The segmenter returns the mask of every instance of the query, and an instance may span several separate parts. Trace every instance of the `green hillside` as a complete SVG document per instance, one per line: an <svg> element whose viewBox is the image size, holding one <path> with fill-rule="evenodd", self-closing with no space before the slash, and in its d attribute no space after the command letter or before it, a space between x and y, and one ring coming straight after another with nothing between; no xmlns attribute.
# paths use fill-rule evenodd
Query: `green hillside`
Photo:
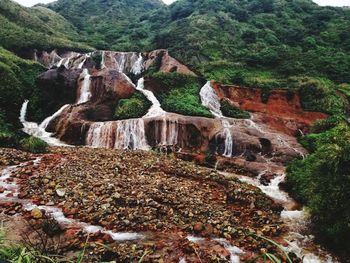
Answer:
<svg viewBox="0 0 350 263"><path fill-rule="evenodd" d="M17 52L23 52L29 49L40 49L47 50L55 48L74 50L87 50L92 49L85 44L80 44L79 36L76 29L66 20L63 17L49 9L42 7L26 8L10 0L2 0L0 3L0 45L9 50Z"/></svg>
<svg viewBox="0 0 350 263"><path fill-rule="evenodd" d="M321 7L309 0L245 0L241 1L235 0L179 0L169 6L162 5L157 1L128 1L124 0L114 1L86 0L72 1L60 0L48 6L61 14L89 36L88 42L95 47L116 50L148 50L156 48L168 48L173 56L185 63L196 68L208 78L213 78L227 82L235 82L237 74L244 74L249 71L246 77L248 84L255 78L264 78L268 74L268 80L293 75L307 75L328 78L338 83L350 82L350 54L350 11L342 8Z"/></svg>

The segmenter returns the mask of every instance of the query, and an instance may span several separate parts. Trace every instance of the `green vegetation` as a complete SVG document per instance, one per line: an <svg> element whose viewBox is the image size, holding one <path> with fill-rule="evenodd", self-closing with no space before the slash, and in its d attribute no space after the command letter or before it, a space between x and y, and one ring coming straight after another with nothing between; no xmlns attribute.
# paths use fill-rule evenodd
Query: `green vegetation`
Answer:
<svg viewBox="0 0 350 263"><path fill-rule="evenodd" d="M29 109L30 114L34 120L42 118L43 114L40 109L39 104L41 92L35 83L37 76L41 74L45 69L39 64L35 62L27 60L24 60L16 56L12 53L0 47L0 108L2 112L4 121L10 124L14 128L22 127L18 120L21 106L25 99L29 99L31 101Z"/></svg>
<svg viewBox="0 0 350 263"><path fill-rule="evenodd" d="M340 115L344 114L345 101L341 97L336 94L337 87L331 81L319 78L307 78L289 78L289 86L293 88L298 88L301 96L301 102L304 109L308 111L315 111L324 112L333 115L339 114Z"/></svg>
<svg viewBox="0 0 350 263"><path fill-rule="evenodd" d="M201 88L204 84L196 77L182 74L174 73L160 73L149 74L148 76L151 80L159 85L159 91L155 92L164 110L181 114L193 116L199 116L212 118L212 115L208 109L201 105L199 94Z"/></svg>
<svg viewBox="0 0 350 263"><path fill-rule="evenodd" d="M226 100L221 100L220 102L221 106L221 110L224 116L232 118L243 119L245 119L250 118L250 114L246 111L244 111L233 105L228 101Z"/></svg>
<svg viewBox="0 0 350 263"><path fill-rule="evenodd" d="M131 98L127 99L121 99L118 103L117 108L116 106L114 117L118 120L134 118L140 118L146 114L151 106L151 102L140 92L136 92Z"/></svg>
<svg viewBox="0 0 350 263"><path fill-rule="evenodd" d="M47 152L48 144L42 140L38 138L31 136L30 137L23 139L20 142L20 148L25 151L33 153L43 153Z"/></svg>
<svg viewBox="0 0 350 263"><path fill-rule="evenodd" d="M349 224L350 212L350 194L348 190L350 186L350 128L344 122L339 124L335 127L321 133L306 135L301 141L304 146L312 153L303 160L296 160L287 168L287 187L294 197L298 200L307 205L310 212L314 228L319 238L330 246L337 249L347 249L347 245L350 241L350 228Z"/></svg>
<svg viewBox="0 0 350 263"><path fill-rule="evenodd" d="M74 50L91 50L90 46L78 43L80 37L75 28L66 20L60 15L47 8L42 7L26 8L10 0L2 0L0 3L0 22L1 26L0 31L0 42L3 47L7 49L23 55L27 56L26 52L32 49L47 50L51 50L55 48Z"/></svg>
<svg viewBox="0 0 350 263"><path fill-rule="evenodd" d="M217 81L232 81L241 79L227 64L241 67L247 69L263 70L281 78L293 75L304 75L328 78L337 83L349 83L350 52L350 10L331 7L321 7L310 0L282 1L272 0L231 1L223 0L206 0L200 1L180 0L169 6L164 5L160 0L142 0L138 1L124 0L102 3L96 0L86 2L77 0L60 0L47 6L61 14L84 34L86 41L95 47L129 51L150 50L156 48L167 48L178 60L198 69L208 79L214 74ZM209 69L215 64L215 72Z"/></svg>
<svg viewBox="0 0 350 263"><path fill-rule="evenodd" d="M69 21L84 35L84 39L91 45L99 49L105 49L125 51L144 51L154 46L153 42L154 30L160 30L152 25L148 19L153 10L157 11L158 8L163 7L159 14L161 17L166 10L165 4L160 0L141 0L135 1L131 0L113 1L104 1L96 0L92 1L70 0L62 0L46 6L64 16ZM158 17L153 18L158 20Z"/></svg>

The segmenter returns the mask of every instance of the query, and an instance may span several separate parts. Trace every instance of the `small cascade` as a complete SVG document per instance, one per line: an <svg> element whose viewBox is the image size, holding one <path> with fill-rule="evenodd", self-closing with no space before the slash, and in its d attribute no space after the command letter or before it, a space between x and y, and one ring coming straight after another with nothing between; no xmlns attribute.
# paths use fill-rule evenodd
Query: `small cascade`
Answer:
<svg viewBox="0 0 350 263"><path fill-rule="evenodd" d="M230 128L232 127L229 122L223 115L221 110L221 106L219 98L212 87L210 81L209 81L200 89L200 94L202 105L209 109L209 110L216 118L220 118L222 124L223 130L221 134L224 138L225 145L225 149L223 155L224 156L228 157L232 157L233 139Z"/></svg>
<svg viewBox="0 0 350 263"><path fill-rule="evenodd" d="M132 73L136 75L140 75L142 73L143 69L143 58L141 54L142 53L140 53L136 61L133 65L131 71Z"/></svg>
<svg viewBox="0 0 350 263"><path fill-rule="evenodd" d="M73 55L69 57L68 57L65 62L64 64L65 68L67 68L68 70L70 62L70 61L73 57Z"/></svg>
<svg viewBox="0 0 350 263"><path fill-rule="evenodd" d="M144 117L151 117L160 116L166 114L166 113L161 107L161 105L157 98L155 96L153 92L148 90L144 89L144 79L143 77L139 79L137 84L136 89L144 94L148 100L152 103L152 105L148 112Z"/></svg>
<svg viewBox="0 0 350 263"><path fill-rule="evenodd" d="M58 111L51 116L47 118L39 125L37 123L33 122L28 122L26 121L26 117L27 109L29 101L27 99L23 104L20 111L20 116L19 118L23 126L23 131L28 134L39 138L51 145L58 146L68 146L56 138L52 137L53 134L48 132L45 130L51 120L55 118L61 114L63 110L69 106L70 105L65 105Z"/></svg>
<svg viewBox="0 0 350 263"><path fill-rule="evenodd" d="M91 96L90 85L91 81L88 69L85 68L80 76L84 78L81 87L79 97L77 101L77 104L88 102Z"/></svg>
<svg viewBox="0 0 350 263"><path fill-rule="evenodd" d="M224 131L225 143L225 148L224 153L223 155L227 157L232 157L233 151L233 140L230 128L230 125L228 121L226 120L222 120L222 123L224 128L223 133Z"/></svg>
<svg viewBox="0 0 350 263"><path fill-rule="evenodd" d="M39 128L40 128L44 130L46 130L47 127L51 121L60 115L61 115L61 114L66 108L70 106L71 105L68 104L64 105L56 112L52 115L46 118L39 126Z"/></svg>
<svg viewBox="0 0 350 263"><path fill-rule="evenodd" d="M263 171L257 178L239 175L235 175L241 181L259 188L265 194L277 202L283 205L284 209L281 213L281 218L289 227L289 231L284 239L287 241L288 245L285 249L286 251L295 253L302 261L304 263L333 263L337 262L319 248L315 248L315 246L309 247L310 243L312 246L312 238L310 238L303 233L307 227L307 214L305 210L290 210L290 208L295 206L294 200L285 192L280 189L279 185L286 180L285 179L286 175L283 173L279 174L266 185L260 183L260 178L267 171ZM218 172L221 174L230 178L231 174L224 172ZM316 254L309 252L314 250Z"/></svg>
<svg viewBox="0 0 350 263"><path fill-rule="evenodd" d="M101 62L101 69L102 69L106 68L105 61L105 51L102 51L101 57L102 55Z"/></svg>
<svg viewBox="0 0 350 263"><path fill-rule="evenodd" d="M245 252L239 248L235 246L232 246L226 239L222 238L205 239L205 238L193 236L187 236L187 240L191 242L198 244L196 245L207 247L205 246L211 247L217 243L224 247L226 251L230 253L230 263L240 263L240 255L246 254L245 253Z"/></svg>
<svg viewBox="0 0 350 263"><path fill-rule="evenodd" d="M118 126L116 134L116 139L114 147L116 149L125 149L138 150L136 149L145 150L149 150L149 147L147 143L145 132L144 121L141 119L132 119L128 120L123 120L118 122Z"/></svg>
<svg viewBox="0 0 350 263"><path fill-rule="evenodd" d="M126 57L126 53L121 52L120 54L119 52L119 56L117 61L118 67L118 71L122 73L126 72L125 71Z"/></svg>
<svg viewBox="0 0 350 263"><path fill-rule="evenodd" d="M222 118L223 116L222 112L221 111L221 106L219 98L216 94L214 90L211 85L211 82L209 81L201 88L200 93L200 94L202 105L209 109L212 114L216 117L218 118Z"/></svg>
<svg viewBox="0 0 350 263"><path fill-rule="evenodd" d="M155 130L155 134L156 142L157 146L174 146L178 144L178 140L179 126L177 120L170 120L165 117L156 125Z"/></svg>
<svg viewBox="0 0 350 263"><path fill-rule="evenodd" d="M84 58L82 62L78 65L78 69L82 69L88 57L89 59L90 55L91 54L87 54L83 56L85 57Z"/></svg>
<svg viewBox="0 0 350 263"><path fill-rule="evenodd" d="M57 64L58 69L63 63L64 59L65 58L62 58Z"/></svg>
<svg viewBox="0 0 350 263"><path fill-rule="evenodd" d="M94 123L91 125L87 134L86 145L97 148L113 148L117 149L144 150L149 150L150 147L148 146L145 133L144 123L143 119L129 119L125 120L110 122L104 122Z"/></svg>

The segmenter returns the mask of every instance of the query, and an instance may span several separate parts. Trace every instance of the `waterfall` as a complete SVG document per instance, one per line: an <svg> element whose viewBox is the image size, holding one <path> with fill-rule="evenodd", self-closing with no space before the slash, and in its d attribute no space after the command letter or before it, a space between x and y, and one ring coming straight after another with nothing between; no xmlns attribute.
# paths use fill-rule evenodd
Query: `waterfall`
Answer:
<svg viewBox="0 0 350 263"><path fill-rule="evenodd" d="M27 109L29 101L27 99L22 105L20 112L20 116L19 118L23 126L23 131L28 134L39 138L51 145L58 146L68 146L59 140L59 139L52 137L53 134L48 132L45 130L50 121L54 118L60 115L65 108L69 106L70 105L67 105L63 106L60 110L51 116L47 118L39 125L37 123L33 122L28 122L26 121L26 117Z"/></svg>
<svg viewBox="0 0 350 263"><path fill-rule="evenodd" d="M67 104L65 105L64 105L56 112L52 115L46 118L39 126L41 128L45 130L46 130L47 127L52 120L60 115L66 108L70 106L71 105Z"/></svg>
<svg viewBox="0 0 350 263"><path fill-rule="evenodd" d="M88 69L84 69L81 75L81 77L83 77L84 78L81 86L79 97L77 101L77 104L79 104L87 102L90 98L91 97L90 84L91 82L89 73Z"/></svg>
<svg viewBox="0 0 350 263"><path fill-rule="evenodd" d="M118 126L116 134L116 139L115 143L114 148L119 149L129 149L136 150L134 149L148 150L149 148L146 138L145 133L144 121L141 119L132 119L128 120L123 120L118 122Z"/></svg>
<svg viewBox="0 0 350 263"><path fill-rule="evenodd" d="M71 56L67 58L65 63L64 64L65 68L67 68L68 70L70 61L74 56L72 54Z"/></svg>
<svg viewBox="0 0 350 263"><path fill-rule="evenodd" d="M119 56L117 61L118 67L118 71L122 73L125 71L126 55L126 53L122 52L118 54L121 56Z"/></svg>
<svg viewBox="0 0 350 263"><path fill-rule="evenodd" d="M177 120L172 121L167 119L165 116L160 122L159 126L157 121L155 131L155 137L157 146L174 146L178 144L178 138L179 126Z"/></svg>
<svg viewBox="0 0 350 263"><path fill-rule="evenodd" d="M102 69L106 68L105 61L105 51L102 51L102 55L100 56L102 56L101 61L101 69Z"/></svg>
<svg viewBox="0 0 350 263"><path fill-rule="evenodd" d="M78 65L78 69L82 69L86 61L89 56L90 55L84 55L84 58L82 62Z"/></svg>
<svg viewBox="0 0 350 263"><path fill-rule="evenodd" d="M225 148L224 153L223 155L227 157L232 157L233 151L233 140L230 129L230 123L226 120L222 120L222 123L224 128L223 133L224 131L225 143Z"/></svg>
<svg viewBox="0 0 350 263"><path fill-rule="evenodd" d="M202 105L209 109L212 114L216 117L218 118L222 118L224 116L223 115L220 108L221 108L221 106L219 98L216 94L214 90L211 85L210 81L209 81L201 88L200 93L200 95L202 103Z"/></svg>
<svg viewBox="0 0 350 263"><path fill-rule="evenodd" d="M115 132L116 128L115 127L115 123L113 122L96 122L91 125L88 131L86 139L86 144L95 148L114 148Z"/></svg>
<svg viewBox="0 0 350 263"><path fill-rule="evenodd" d="M144 123L143 119L127 119L129 120L124 120L112 122L107 122L93 123L90 127L87 136L86 140L86 144L93 147L104 148L126 149L137 150L137 149L144 150L149 150L150 147L148 146L146 138L145 131Z"/></svg>
<svg viewBox="0 0 350 263"><path fill-rule="evenodd" d="M26 122L25 117L26 119L26 114L29 101L30 100L25 100L22 106L20 111L20 115L19 119L21 123L22 123Z"/></svg>
<svg viewBox="0 0 350 263"><path fill-rule="evenodd" d="M58 62L57 67L59 68L62 64L64 60L64 58L63 58Z"/></svg>
<svg viewBox="0 0 350 263"><path fill-rule="evenodd" d="M161 108L161 105L157 98L155 96L153 92L148 90L144 89L144 79L143 77L138 80L138 81L136 89L144 94L148 100L152 103L152 105L148 112L144 117L153 117L163 115L167 113Z"/></svg>
<svg viewBox="0 0 350 263"><path fill-rule="evenodd" d="M212 87L210 81L209 81L200 89L200 94L202 105L209 109L209 110L215 117L216 118L220 118L221 120L222 125L223 129L222 135L225 139L224 141L225 145L225 149L223 155L227 157L232 157L233 151L232 152L233 144L233 140L230 127L231 128L232 126L229 122L223 115L221 110L221 106L219 98Z"/></svg>
<svg viewBox="0 0 350 263"><path fill-rule="evenodd" d="M137 60L136 61L133 65L133 68L132 66L131 72L135 74L136 75L140 75L142 73L143 67L143 58L141 54L142 53L140 53Z"/></svg>

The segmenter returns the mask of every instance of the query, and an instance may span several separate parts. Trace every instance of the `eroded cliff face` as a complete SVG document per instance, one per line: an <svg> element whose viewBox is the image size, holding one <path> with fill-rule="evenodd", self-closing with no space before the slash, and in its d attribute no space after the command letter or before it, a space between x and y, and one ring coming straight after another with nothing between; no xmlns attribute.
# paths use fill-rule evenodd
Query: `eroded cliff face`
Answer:
<svg viewBox="0 0 350 263"><path fill-rule="evenodd" d="M53 118L46 127L46 131L52 132L60 140L72 145L84 145L101 148L134 149L148 150L154 148L175 152L184 158L205 162L209 159L220 160L219 166L223 169L242 170L253 175L280 173L286 164L293 159L302 157L306 152L298 143L295 136L308 132L310 126L315 120L327 117L325 114L316 112L305 112L302 108L299 95L280 90L273 90L266 102L262 102L262 91L258 89L224 85L214 82L208 82L206 88L210 100L208 105L202 101L203 105L213 112L209 105L213 103L217 108L220 99L226 99L236 106L251 113L251 119L232 119L213 113L213 118L186 116L164 111L154 95L158 92L157 83L148 78L145 90L142 76L150 70L168 73L174 72L196 76L193 72L170 56L166 50L156 50L148 53L100 51L87 54L68 52L58 59L57 54L53 52L53 58L46 61L55 61L51 68L39 78L38 82L46 93L52 95L52 88L57 93L57 86L62 85L62 94L70 94L68 99L57 94L54 107L58 107L68 103L61 113ZM138 89L153 103L151 111L142 118L114 121L114 109L120 99L130 98Z"/></svg>
<svg viewBox="0 0 350 263"><path fill-rule="evenodd" d="M228 85L222 85L214 81L212 85L220 99L227 99L241 109L254 113L254 121L267 124L267 125L276 130L293 136L301 135L301 133L308 133L311 125L317 120L326 118L327 114L316 112L308 112L303 110L300 100L300 96L297 92L293 92L285 90L272 90L269 95L266 102L263 102L262 98L263 96L262 89L241 87L242 86Z"/></svg>

